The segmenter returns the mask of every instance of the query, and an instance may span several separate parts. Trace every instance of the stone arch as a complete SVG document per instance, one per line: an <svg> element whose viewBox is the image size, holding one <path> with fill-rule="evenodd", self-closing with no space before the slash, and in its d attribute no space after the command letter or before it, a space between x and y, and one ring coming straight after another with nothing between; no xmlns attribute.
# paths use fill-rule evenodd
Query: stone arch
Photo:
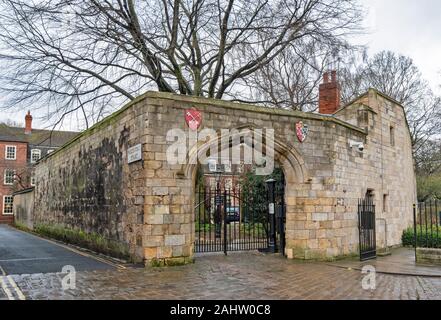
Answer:
<svg viewBox="0 0 441 320"><path fill-rule="evenodd" d="M279 164L283 171L285 179L285 201L287 208L286 212L287 228L292 228L288 226L299 219L298 215L299 211L296 205L296 199L299 195L300 190L306 190L304 185L310 183L310 176L305 162L299 151L294 147L285 142L285 139L275 132L274 135L274 162ZM195 146L188 152L189 160L187 164L182 167L181 173L190 183L186 185L191 185L191 208L194 207L197 169L199 164L198 162L199 156L203 154L214 144L218 144L221 138L231 138L234 136L230 134L224 136L219 136L207 142ZM296 231L286 233L286 250L291 250L290 245L296 236ZM258 128L251 124L246 124L229 130L236 129L240 131L242 129L248 129L252 130ZM192 213L192 222L195 219ZM287 252L289 257L293 256Z"/></svg>
<svg viewBox="0 0 441 320"><path fill-rule="evenodd" d="M309 180L309 176L305 161L298 150L294 147L287 144L282 137L275 132L274 135L274 148L275 162L277 162L281 165L284 172L286 183L296 183L300 184L305 183ZM219 140L223 138L234 138L233 134L226 134L228 135L221 136L204 143L200 143L192 148L188 153L188 163L183 166L182 174L187 178L191 178L195 183L197 164L198 166L198 159L214 144L218 144ZM258 128L252 124L246 124L248 125L243 125L230 129L230 131L235 129L239 131L245 129L253 130Z"/></svg>

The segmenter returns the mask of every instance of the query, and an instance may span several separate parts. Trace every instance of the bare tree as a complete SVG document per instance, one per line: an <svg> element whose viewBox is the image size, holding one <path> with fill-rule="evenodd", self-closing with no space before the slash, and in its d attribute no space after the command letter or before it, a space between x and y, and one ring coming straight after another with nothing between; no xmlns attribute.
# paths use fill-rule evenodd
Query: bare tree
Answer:
<svg viewBox="0 0 441 320"><path fill-rule="evenodd" d="M291 46L268 64L264 66L249 78L247 85L251 88L254 86L253 94L255 102L282 108L304 111L312 111L317 107L318 95L318 87L322 77L323 72L328 66L330 55L330 51L322 51L318 44L314 42L297 46Z"/></svg>
<svg viewBox="0 0 441 320"><path fill-rule="evenodd" d="M418 68L410 58L387 51L379 53L364 63L354 68L347 68L341 75L343 90L343 102L347 103L354 98L365 91L370 88L374 88L380 91L396 100L405 107L406 114L412 136L412 140L416 157L419 153L418 150L430 139L441 132L441 111L440 98L434 95Z"/></svg>
<svg viewBox="0 0 441 320"><path fill-rule="evenodd" d="M362 50L348 52L348 54L343 57L341 62L338 68L338 73L339 81L341 85L341 100L343 104L348 103L361 94L365 92L367 88L365 79L363 74L365 65L368 59L367 48L362 48Z"/></svg>
<svg viewBox="0 0 441 320"><path fill-rule="evenodd" d="M243 86L251 76L285 54L288 47L295 47L311 41L322 42L340 42L347 34L357 31L362 17L358 0L154 0L144 1L124 0L1 0L0 41L1 45L0 54L3 70L0 82L4 93L8 94L10 105L35 104L50 109L49 115L60 117L72 112L79 112L93 122L98 120L107 112L109 105L132 99L147 89L218 98L232 98L243 90Z"/></svg>
<svg viewBox="0 0 441 320"><path fill-rule="evenodd" d="M355 56L355 53L364 50L364 47L354 46L344 41L337 41L333 38L330 42L312 41L295 46L290 46L281 54L270 63L256 72L251 78L250 85L253 84L256 90L254 95L258 102L276 106L281 108L312 112L317 110L318 106L318 89L324 73L332 69L340 69L341 60L339 56L344 55Z"/></svg>

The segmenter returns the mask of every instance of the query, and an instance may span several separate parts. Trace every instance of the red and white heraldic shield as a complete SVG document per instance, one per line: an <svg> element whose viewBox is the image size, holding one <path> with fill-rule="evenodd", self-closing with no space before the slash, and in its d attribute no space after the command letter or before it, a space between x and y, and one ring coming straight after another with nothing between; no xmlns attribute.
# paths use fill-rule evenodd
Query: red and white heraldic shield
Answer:
<svg viewBox="0 0 441 320"><path fill-rule="evenodd" d="M202 123L202 113L195 108L193 108L185 110L185 120L187 124L192 131L194 131L198 130Z"/></svg>

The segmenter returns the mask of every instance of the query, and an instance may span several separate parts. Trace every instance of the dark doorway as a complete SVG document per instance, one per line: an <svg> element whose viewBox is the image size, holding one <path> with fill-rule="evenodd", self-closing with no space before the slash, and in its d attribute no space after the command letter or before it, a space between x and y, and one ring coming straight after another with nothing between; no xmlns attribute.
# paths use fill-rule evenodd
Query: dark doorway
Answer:
<svg viewBox="0 0 441 320"><path fill-rule="evenodd" d="M368 197L368 194L365 199L359 200L358 208L359 230L359 238L360 260L363 261L377 258L376 257L376 229L375 222L376 224L375 211L375 205L372 197Z"/></svg>

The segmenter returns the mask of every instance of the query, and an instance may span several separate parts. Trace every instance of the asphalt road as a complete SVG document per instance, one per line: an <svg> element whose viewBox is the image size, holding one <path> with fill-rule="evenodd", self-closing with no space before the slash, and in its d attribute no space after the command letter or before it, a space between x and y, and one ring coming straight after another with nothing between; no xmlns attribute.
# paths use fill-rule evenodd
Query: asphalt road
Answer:
<svg viewBox="0 0 441 320"><path fill-rule="evenodd" d="M115 269L112 265L99 261L91 257L80 254L54 243L30 234L25 233L5 225L0 225L0 276L9 275L13 275L47 273L53 273L62 272L63 266L73 266L76 271L88 271L110 269Z"/></svg>

